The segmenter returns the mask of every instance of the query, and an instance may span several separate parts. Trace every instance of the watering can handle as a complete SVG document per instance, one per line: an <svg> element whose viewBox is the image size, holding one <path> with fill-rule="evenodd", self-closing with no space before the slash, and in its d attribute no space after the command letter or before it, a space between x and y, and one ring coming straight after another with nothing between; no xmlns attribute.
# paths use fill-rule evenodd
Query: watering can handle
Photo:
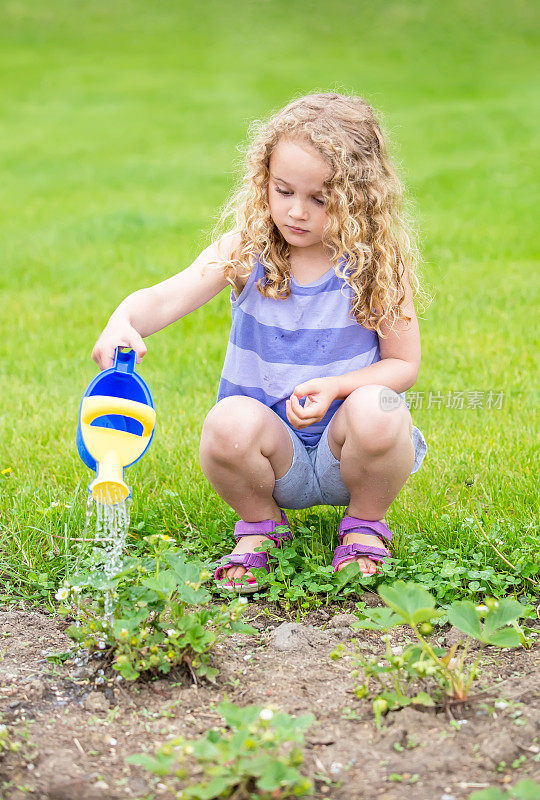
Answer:
<svg viewBox="0 0 540 800"><path fill-rule="evenodd" d="M150 436L154 427L156 415L154 408L146 404L124 398L107 396L94 395L84 398L81 409L81 422L90 424L98 417L114 414L118 415L122 415L133 418L143 425L143 429L142 436Z"/></svg>
<svg viewBox="0 0 540 800"><path fill-rule="evenodd" d="M126 352L121 351L119 346L115 350L113 369L120 373L124 373L128 375L132 375L135 369L136 361L136 353L132 348Z"/></svg>

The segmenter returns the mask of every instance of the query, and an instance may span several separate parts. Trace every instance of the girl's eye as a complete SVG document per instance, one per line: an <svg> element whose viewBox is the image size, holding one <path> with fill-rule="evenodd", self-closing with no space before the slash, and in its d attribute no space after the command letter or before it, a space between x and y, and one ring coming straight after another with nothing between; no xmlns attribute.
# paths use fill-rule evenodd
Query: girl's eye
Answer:
<svg viewBox="0 0 540 800"><path fill-rule="evenodd" d="M280 194L284 196L288 196L292 193L291 192L284 190L283 190L278 187L276 187L276 191ZM325 205L325 201L317 198L313 198L315 202L319 205Z"/></svg>

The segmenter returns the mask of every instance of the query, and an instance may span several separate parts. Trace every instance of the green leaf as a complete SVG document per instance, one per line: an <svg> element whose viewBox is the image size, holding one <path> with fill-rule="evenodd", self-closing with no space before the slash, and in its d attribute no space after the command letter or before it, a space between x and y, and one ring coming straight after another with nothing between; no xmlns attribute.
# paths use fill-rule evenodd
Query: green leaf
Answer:
<svg viewBox="0 0 540 800"><path fill-rule="evenodd" d="M197 590L190 586L184 585L178 585L177 592L178 597L182 602L193 605L201 605L207 603L210 599L210 595L205 588L201 587Z"/></svg>
<svg viewBox="0 0 540 800"><path fill-rule="evenodd" d="M397 581L392 586L384 584L379 587L378 592L384 602L410 625L415 625L423 621L429 620L440 616L443 612L435 610L435 599L425 588L412 582Z"/></svg>
<svg viewBox="0 0 540 800"><path fill-rule="evenodd" d="M135 754L127 756L126 760L130 763L141 766L153 773L159 775L165 775L170 774L174 757L170 756L165 756L158 752L156 759L147 754Z"/></svg>
<svg viewBox="0 0 540 800"><path fill-rule="evenodd" d="M493 609L489 610L484 619L484 629L486 636L490 636L494 631L513 621L518 619L524 615L524 608L522 604L515 600L510 598L506 598L499 601L498 607Z"/></svg>
<svg viewBox="0 0 540 800"><path fill-rule="evenodd" d="M194 740L190 743L193 747L195 757L204 761L216 761L219 757L219 751L218 747L207 739L200 739L198 740Z"/></svg>
<svg viewBox="0 0 540 800"><path fill-rule="evenodd" d="M235 784L238 780L233 776L228 776L218 775L210 780L208 783L201 784L197 787L199 791L196 796L201 798L201 800L214 800L214 798L227 797L228 795L223 793L231 786Z"/></svg>
<svg viewBox="0 0 540 800"><path fill-rule="evenodd" d="M113 621L113 630L114 634L118 639L123 628L126 629L131 636L140 626L141 621L147 618L149 614L148 610L146 608L139 610L132 618L120 618Z"/></svg>
<svg viewBox="0 0 540 800"><path fill-rule="evenodd" d="M413 704L419 704L425 706L434 706L435 704L434 700L432 699L430 695L423 691L421 691L411 699Z"/></svg>
<svg viewBox="0 0 540 800"><path fill-rule="evenodd" d="M369 629L386 631L398 625L403 625L403 619L397 614L387 607L379 607L371 609L366 609L362 612L365 616L365 619L359 620L351 625L352 630L363 629Z"/></svg>
<svg viewBox="0 0 540 800"><path fill-rule="evenodd" d="M299 777L298 770L287 766L279 761L272 761L267 766L263 774L257 781L257 787L262 790L271 792L280 788L280 787L289 785L297 781Z"/></svg>
<svg viewBox="0 0 540 800"><path fill-rule="evenodd" d="M72 639L77 642L83 641L86 638L87 634L80 629L76 624L72 624L65 630L65 634Z"/></svg>
<svg viewBox="0 0 540 800"><path fill-rule="evenodd" d="M334 585L331 587L339 591L360 574L359 562L355 560L356 561L351 562L336 573L334 573Z"/></svg>
<svg viewBox="0 0 540 800"><path fill-rule="evenodd" d="M512 796L517 800L539 800L540 796L540 784L532 780L525 779L515 785L512 790Z"/></svg>
<svg viewBox="0 0 540 800"><path fill-rule="evenodd" d="M141 584L155 591L160 595L169 595L174 591L177 586L178 582L176 577L172 570L164 570L156 577L150 577L143 580Z"/></svg>
<svg viewBox="0 0 540 800"><path fill-rule="evenodd" d="M494 631L488 638L487 636L485 640L488 644L502 647L519 647L522 643L522 637L518 630L512 627L505 628Z"/></svg>
<svg viewBox="0 0 540 800"><path fill-rule="evenodd" d="M227 701L223 701L216 706L217 710L224 720L227 725L232 728L237 728L243 725L249 726L253 724L258 718L262 706L254 705L243 708Z"/></svg>
<svg viewBox="0 0 540 800"><path fill-rule="evenodd" d="M469 797L469 800L509 800L508 795L504 793L499 789L495 787L492 787L472 793Z"/></svg>
<svg viewBox="0 0 540 800"><path fill-rule="evenodd" d="M466 600L453 602L448 611L448 617L451 624L471 637L483 642L485 641L482 630L478 613L475 606L471 601Z"/></svg>
<svg viewBox="0 0 540 800"><path fill-rule="evenodd" d="M239 632L248 634L253 635L259 634L259 631L251 625L240 620L232 620L230 624L231 632Z"/></svg>

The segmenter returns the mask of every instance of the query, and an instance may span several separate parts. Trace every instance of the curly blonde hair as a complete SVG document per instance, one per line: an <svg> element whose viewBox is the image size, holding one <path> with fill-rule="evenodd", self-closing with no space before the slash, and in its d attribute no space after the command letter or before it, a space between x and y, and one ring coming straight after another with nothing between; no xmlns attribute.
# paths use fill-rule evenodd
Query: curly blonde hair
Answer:
<svg viewBox="0 0 540 800"><path fill-rule="evenodd" d="M419 254L410 223L404 211L401 183L389 157L383 134L371 106L359 97L333 93L315 93L297 98L266 120L257 120L249 127L249 142L245 153L242 178L221 212L214 234L221 233L232 216L234 222L227 232L237 235L236 245L229 258L222 263L226 279L236 289L237 278L249 275L258 257L265 269L264 279L258 281L257 288L262 295L274 299L284 299L290 295L290 246L276 227L270 214L268 196L270 156L281 138L309 145L321 155L330 167L329 178L322 184L328 219L321 242L328 248L335 271L352 289L351 309L357 322L382 336L381 325L386 323L391 331L399 320L411 321L403 309L406 293L403 278L407 271L413 295L428 299L420 284L418 273Z"/></svg>

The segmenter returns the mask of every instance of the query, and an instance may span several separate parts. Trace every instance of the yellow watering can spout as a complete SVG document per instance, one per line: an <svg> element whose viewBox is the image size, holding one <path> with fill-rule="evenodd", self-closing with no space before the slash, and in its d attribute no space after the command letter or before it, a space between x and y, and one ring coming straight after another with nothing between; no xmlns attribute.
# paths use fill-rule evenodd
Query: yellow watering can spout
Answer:
<svg viewBox="0 0 540 800"><path fill-rule="evenodd" d="M129 496L129 489L123 478L123 467L119 455L115 450L111 449L98 461L98 473L95 479L91 483L89 488L95 500L104 505L115 504L123 501Z"/></svg>
<svg viewBox="0 0 540 800"><path fill-rule="evenodd" d="M101 395L92 395L84 398L81 405L80 426L82 437L87 450L97 463L97 475L89 487L95 500L103 504L113 504L125 500L129 494L129 489L123 479L123 468L132 464L144 453L150 441L154 427L156 414L152 406L125 398ZM111 415L120 415L132 418L140 422L143 428L141 435L113 428L91 425L98 418Z"/></svg>

